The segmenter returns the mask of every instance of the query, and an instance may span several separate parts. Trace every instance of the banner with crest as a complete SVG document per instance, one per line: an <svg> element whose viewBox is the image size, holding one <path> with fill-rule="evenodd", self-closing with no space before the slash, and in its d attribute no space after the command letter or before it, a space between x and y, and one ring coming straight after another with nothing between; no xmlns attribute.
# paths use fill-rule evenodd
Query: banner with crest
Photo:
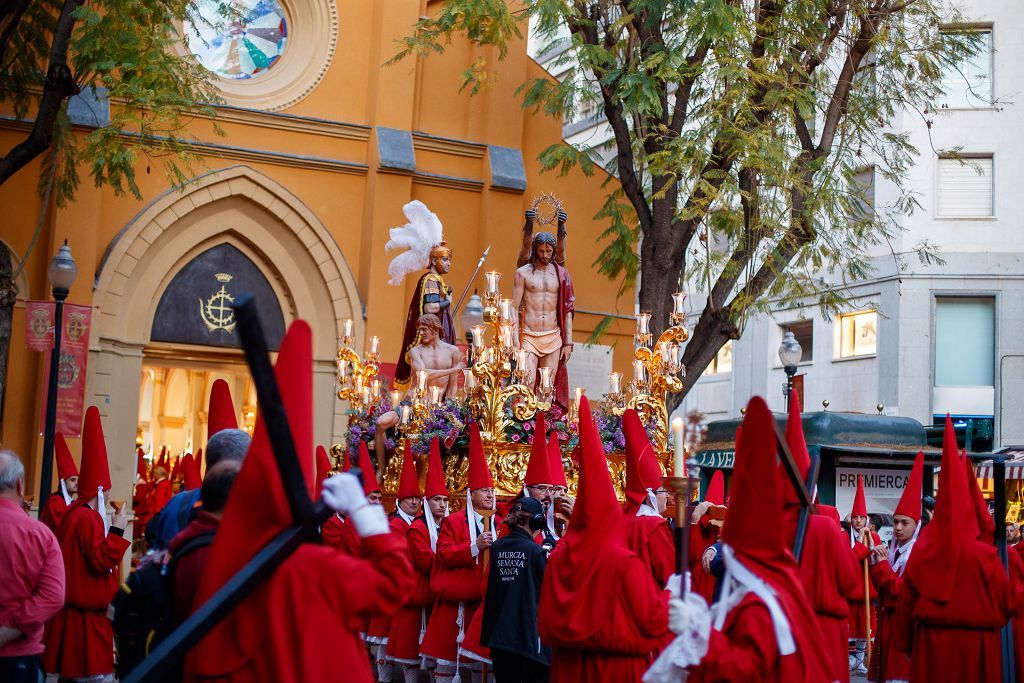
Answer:
<svg viewBox="0 0 1024 683"><path fill-rule="evenodd" d="M71 304L63 304L63 326L57 380L57 399L56 430L69 438L80 438L84 411L86 373L89 333L92 311L90 307ZM26 344L29 349L41 352L49 352L53 347L54 303L45 301L27 301L25 307L26 329ZM50 354L46 353L43 374L42 408L40 412L40 434L45 430L45 413L50 363Z"/></svg>

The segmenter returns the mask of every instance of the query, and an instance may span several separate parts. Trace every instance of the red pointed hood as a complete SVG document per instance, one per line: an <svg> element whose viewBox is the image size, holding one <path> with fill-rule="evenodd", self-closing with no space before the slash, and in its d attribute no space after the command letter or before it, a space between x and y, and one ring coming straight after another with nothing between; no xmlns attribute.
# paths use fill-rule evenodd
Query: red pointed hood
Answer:
<svg viewBox="0 0 1024 683"><path fill-rule="evenodd" d="M252 443L230 494L200 582L194 604L201 605L233 576L262 548L274 537L293 523L290 510L263 419L258 417ZM306 321L298 320L291 324L281 344L274 370L308 492L313 493L313 419L312 333ZM189 654L186 669L190 672L206 676L226 675L239 669L264 642L267 631L254 612L257 595L243 599Z"/></svg>
<svg viewBox="0 0 1024 683"><path fill-rule="evenodd" d="M467 481L469 491L485 488L490 488L494 486L480 434L478 423L472 423L470 430L470 445Z"/></svg>
<svg viewBox="0 0 1024 683"><path fill-rule="evenodd" d="M976 524L978 529L977 539L987 544L994 545L995 535L995 522L988 510L988 506L977 480L975 471L972 463L964 452L963 463L969 498L973 501Z"/></svg>
<svg viewBox="0 0 1024 683"><path fill-rule="evenodd" d="M651 442L636 411L628 408L623 415L622 426L625 439L626 483L627 512L634 512L647 498L647 489L657 490L661 485L662 472Z"/></svg>
<svg viewBox="0 0 1024 683"><path fill-rule="evenodd" d="M900 500L894 511L893 515L900 515L911 518L920 523L922 508L921 503L923 495L923 476L924 456L922 452L918 452Z"/></svg>
<svg viewBox="0 0 1024 683"><path fill-rule="evenodd" d="M548 440L549 472L551 476L553 486L568 487L563 464L561 450L558 438L556 433L553 431Z"/></svg>
<svg viewBox="0 0 1024 683"><path fill-rule="evenodd" d="M856 516L867 516L867 510L863 482L863 476L858 473L857 480L857 486L854 501L851 512L851 517Z"/></svg>
<svg viewBox="0 0 1024 683"><path fill-rule="evenodd" d="M111 488L111 484L106 446L99 411L95 406L90 406L87 410L85 416L82 443L82 458L79 476L79 499L87 501L96 496L99 487L106 491Z"/></svg>
<svg viewBox="0 0 1024 683"><path fill-rule="evenodd" d="M440 451L440 446L438 438L434 437L431 442L431 446L426 474L424 497L429 498L441 495L447 498L449 494L445 481L445 476Z"/></svg>
<svg viewBox="0 0 1024 683"><path fill-rule="evenodd" d="M317 445L315 453L316 469L316 474L314 491L318 494L322 486L324 480L330 475L331 463L326 450L322 445Z"/></svg>
<svg viewBox="0 0 1024 683"><path fill-rule="evenodd" d="M730 503L721 533L722 543L728 545L740 563L768 585L786 616L795 642L796 652L789 656L803 660L806 680L830 680L820 638L818 621L805 594L795 561L785 543L783 525L764 521L782 519L783 505L778 476L776 435L773 416L762 398L754 396L748 404L743 424L743 438L737 449L736 464L731 481Z"/></svg>
<svg viewBox="0 0 1024 683"><path fill-rule="evenodd" d="M927 598L937 602L949 602L955 589L956 571L936 571L937 567L954 568L958 566L960 555L965 545L978 538L977 518L964 475L964 469L959 460L956 439L951 420L947 414L945 429L937 501L931 521L922 531L904 571L904 577L909 579L916 590Z"/></svg>
<svg viewBox="0 0 1024 683"><path fill-rule="evenodd" d="M613 588L615 581L622 581L613 574L619 563L605 561L610 555L624 552L625 541L622 509L617 500L606 460L586 396L582 396L579 408L578 493L570 525L547 566L542 589L538 619L544 628L552 630L568 641L580 642L589 638L608 621L608 605L596 597Z"/></svg>
<svg viewBox="0 0 1024 683"><path fill-rule="evenodd" d="M136 454L137 458L136 473L139 480L144 480L148 479L148 469L143 450L139 447Z"/></svg>
<svg viewBox="0 0 1024 683"><path fill-rule="evenodd" d="M704 500L717 506L721 506L725 504L725 490L724 475L721 470L715 470L710 481Z"/></svg>
<svg viewBox="0 0 1024 683"><path fill-rule="evenodd" d="M551 485L552 480L549 457L547 450L547 438L545 417L543 411L538 411L535 420L531 450L528 466L524 478L524 486Z"/></svg>
<svg viewBox="0 0 1024 683"><path fill-rule="evenodd" d="M211 389L208 416L208 439L218 432L227 429L237 429L237 418L231 396L229 387L226 381L222 379L217 379Z"/></svg>
<svg viewBox="0 0 1024 683"><path fill-rule="evenodd" d="M365 442L360 440L358 450L358 466L362 473L362 478L364 493L368 496L373 493L381 490L381 486L377 477L373 462L371 459Z"/></svg>
<svg viewBox="0 0 1024 683"><path fill-rule="evenodd" d="M54 449L58 479L63 480L78 475L79 471L75 463L71 452L61 432L56 432Z"/></svg>
<svg viewBox="0 0 1024 683"><path fill-rule="evenodd" d="M802 481L806 481L807 475L810 468L810 458L803 430L798 393L793 390L790 394L789 409L785 431L785 439L798 470ZM780 462L780 475L782 484L784 507L800 505L800 500Z"/></svg>
<svg viewBox="0 0 1024 683"><path fill-rule="evenodd" d="M183 460L180 468L183 474L183 490L188 490L199 489L202 484L202 479L199 472L198 465L191 454L186 454Z"/></svg>
<svg viewBox="0 0 1024 683"><path fill-rule="evenodd" d="M397 496L397 499L410 498L419 498L423 495L420 489L418 476L414 458L411 449L410 441L407 440L405 446L403 457L399 488Z"/></svg>
<svg viewBox="0 0 1024 683"><path fill-rule="evenodd" d="M162 446L159 456L157 460L156 466L162 467L166 470L169 465L168 461L167 448L166 446Z"/></svg>

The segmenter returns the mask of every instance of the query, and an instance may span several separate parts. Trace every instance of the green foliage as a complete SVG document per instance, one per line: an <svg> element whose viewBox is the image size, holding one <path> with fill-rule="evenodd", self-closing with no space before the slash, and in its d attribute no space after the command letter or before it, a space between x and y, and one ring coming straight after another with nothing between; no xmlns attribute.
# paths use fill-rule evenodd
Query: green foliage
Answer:
<svg viewBox="0 0 1024 683"><path fill-rule="evenodd" d="M141 199L135 174L137 166L158 164L175 185L187 180L197 159L182 131L198 116L214 118L213 104L220 101L208 72L190 57L179 56L181 20L196 17L194 4L188 0L101 0L76 7L67 61L77 87L108 88L111 102L109 125L95 128L84 135L73 133L66 116L66 100L53 129L53 140L60 151L50 163L55 164L53 179L57 204L64 205L73 195L79 183L77 168L79 161L86 164L96 185L109 185L117 195L128 193ZM18 117L33 117L37 108L57 20L64 4L58 0L40 0L31 3L5 52L7 57L0 75L0 98L11 102ZM41 178L48 179L50 169L45 168Z"/></svg>
<svg viewBox="0 0 1024 683"><path fill-rule="evenodd" d="M789 305L817 304L827 316L842 309L848 285L871 274L874 265L891 254L902 268L902 255L891 252L902 218L919 206L904 180L918 155L905 131L888 127L909 112L932 112L944 68L964 62L977 48L977 35L939 30L963 22L939 0L759 0L526 0L513 5L495 0L447 0L403 42L398 55L441 53L456 35L504 55L527 25L548 48L565 48L552 67L564 80L535 79L520 87L524 106L554 116L597 104L615 134L616 155L609 162L608 198L595 218L603 227L597 269L611 279L621 278L621 292L634 285L640 264L637 245L641 235L646 256L639 296L641 307L652 311L655 332L667 324L669 297L676 280L709 296L710 300L697 326L718 347L754 312ZM542 168L564 174L577 167L590 174L596 154L561 143L540 154ZM875 180L895 188L895 201L874 207L859 176L871 166ZM937 263L934 247L923 243L912 249L923 263ZM711 358L696 334L684 357ZM691 377L704 369L690 365Z"/></svg>

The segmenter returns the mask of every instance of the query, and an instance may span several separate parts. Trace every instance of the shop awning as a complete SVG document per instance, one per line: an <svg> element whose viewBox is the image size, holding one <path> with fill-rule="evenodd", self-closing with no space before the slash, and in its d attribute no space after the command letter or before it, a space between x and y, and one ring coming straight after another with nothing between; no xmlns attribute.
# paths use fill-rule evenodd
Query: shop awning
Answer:
<svg viewBox="0 0 1024 683"><path fill-rule="evenodd" d="M1024 480L1024 446L1016 446L1001 450L997 454L1005 457L1006 475L1006 480ZM993 473L992 460L986 460L975 466L977 476L981 482L982 488L987 489L992 485Z"/></svg>

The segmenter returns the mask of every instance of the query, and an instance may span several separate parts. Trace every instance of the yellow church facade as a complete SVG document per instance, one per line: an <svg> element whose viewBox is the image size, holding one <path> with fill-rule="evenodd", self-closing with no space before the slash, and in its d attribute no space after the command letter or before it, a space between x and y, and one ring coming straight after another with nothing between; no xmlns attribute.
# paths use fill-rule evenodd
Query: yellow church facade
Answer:
<svg viewBox="0 0 1024 683"><path fill-rule="evenodd" d="M445 55L384 65L420 16L434 12L440 3L415 0L284 0L260 4L279 16L288 36L258 31L276 19L256 16L250 28L263 52L240 58L229 50L199 56L215 70L225 104L215 109L224 136L215 135L212 121L197 117L188 131L201 158L193 180L178 189L140 160L137 176L144 200L117 196L86 181L67 208L51 207L19 280L2 421L2 442L27 459L30 491L37 490L42 446L43 357L25 346L24 300L50 300L45 265L66 238L80 270L67 302L93 307L84 405L97 405L103 417L115 497L130 499L137 443L149 450L167 444L173 453L204 446L206 402L214 379L228 379L240 423L252 427L256 400L238 345L203 342L223 324L225 297L242 278L257 282L275 325L305 318L314 331L317 442L340 443L346 426L345 405L335 397L335 363L342 321L353 319L358 352L372 334L382 338L381 360L397 361L406 311L417 280L412 276L400 287L388 285L386 244L389 228L405 223L401 206L418 198L440 217L453 252L453 267L446 279L459 296L483 251L491 247L485 270L501 270L507 297L520 244L524 212L539 193L554 193L568 212L568 262L576 293L575 340L578 348L606 314L619 315L601 344L614 346L614 366L626 371L632 350L634 297L595 272L602 225L593 219L604 199L603 177L539 172L538 153L561 139L561 121L523 110L515 91L524 80L545 74L526 54L525 39L511 49L488 88L476 96L458 90L459 74L482 55L496 64L495 55L458 42ZM18 264L28 251L42 207L35 189L40 167L34 163L0 187L0 237ZM88 92L74 106L89 115L79 120L81 133L112 104ZM10 149L25 131L24 122L0 119L0 149ZM483 271L469 288L484 290ZM78 439L68 440L77 457Z"/></svg>

